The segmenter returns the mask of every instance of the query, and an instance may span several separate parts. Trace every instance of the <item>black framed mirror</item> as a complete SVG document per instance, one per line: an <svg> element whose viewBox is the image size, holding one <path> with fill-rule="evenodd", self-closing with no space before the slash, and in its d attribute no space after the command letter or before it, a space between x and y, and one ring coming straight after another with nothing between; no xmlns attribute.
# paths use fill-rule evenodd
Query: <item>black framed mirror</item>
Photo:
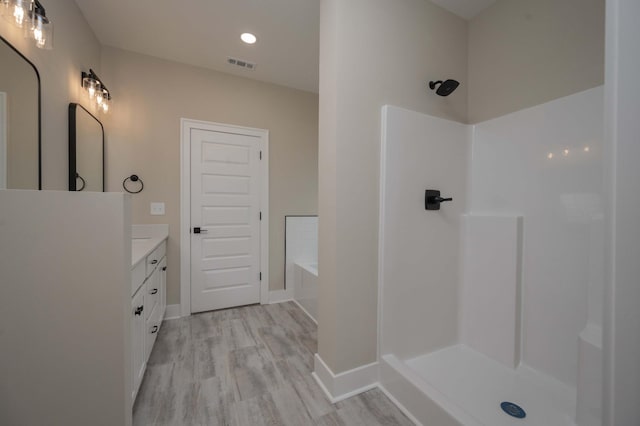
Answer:
<svg viewBox="0 0 640 426"><path fill-rule="evenodd" d="M69 108L69 191L81 191L104 192L104 128L102 124L93 114L77 103L70 103Z"/></svg>
<svg viewBox="0 0 640 426"><path fill-rule="evenodd" d="M35 65L4 38L0 36L0 189L42 189L41 162L41 89L40 75Z"/></svg>

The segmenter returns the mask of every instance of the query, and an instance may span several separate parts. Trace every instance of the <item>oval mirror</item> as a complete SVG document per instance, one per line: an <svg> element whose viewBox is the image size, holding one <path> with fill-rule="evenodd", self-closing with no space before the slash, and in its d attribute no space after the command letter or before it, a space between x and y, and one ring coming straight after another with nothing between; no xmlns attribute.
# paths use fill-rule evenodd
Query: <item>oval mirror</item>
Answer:
<svg viewBox="0 0 640 426"><path fill-rule="evenodd" d="M0 189L41 189L41 167L40 142L41 138L40 121L40 78L36 67L2 37L0 37Z"/></svg>

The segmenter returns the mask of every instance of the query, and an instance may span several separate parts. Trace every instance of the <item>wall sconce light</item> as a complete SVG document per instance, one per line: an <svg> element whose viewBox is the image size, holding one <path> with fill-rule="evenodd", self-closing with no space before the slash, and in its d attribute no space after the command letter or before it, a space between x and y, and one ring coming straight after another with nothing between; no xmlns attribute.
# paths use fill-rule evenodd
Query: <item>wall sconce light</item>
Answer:
<svg viewBox="0 0 640 426"><path fill-rule="evenodd" d="M36 47L49 50L53 48L53 25L46 15L46 12L39 0L0 0L0 14L7 20L19 28L23 29L25 37L35 40Z"/></svg>
<svg viewBox="0 0 640 426"><path fill-rule="evenodd" d="M104 113L108 113L111 106L112 98L109 91L101 80L91 68L88 73L82 72L81 77L81 81L83 88L87 91L90 101L95 102L98 108Z"/></svg>

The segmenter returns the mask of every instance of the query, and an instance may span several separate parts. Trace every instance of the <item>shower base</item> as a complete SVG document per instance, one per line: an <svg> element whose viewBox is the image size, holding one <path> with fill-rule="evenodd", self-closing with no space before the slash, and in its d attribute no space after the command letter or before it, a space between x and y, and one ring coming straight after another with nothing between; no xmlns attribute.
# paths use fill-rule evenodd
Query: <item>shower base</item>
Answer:
<svg viewBox="0 0 640 426"><path fill-rule="evenodd" d="M574 426L575 406L575 389L524 365L514 370L507 367L464 345L455 345L402 362L393 355L384 355L381 370L382 387L418 421L427 424L478 426L511 426L515 425L544 426ZM517 404L527 412L523 420L512 417L503 412L499 405L505 400ZM434 416L440 418L440 423L433 423Z"/></svg>

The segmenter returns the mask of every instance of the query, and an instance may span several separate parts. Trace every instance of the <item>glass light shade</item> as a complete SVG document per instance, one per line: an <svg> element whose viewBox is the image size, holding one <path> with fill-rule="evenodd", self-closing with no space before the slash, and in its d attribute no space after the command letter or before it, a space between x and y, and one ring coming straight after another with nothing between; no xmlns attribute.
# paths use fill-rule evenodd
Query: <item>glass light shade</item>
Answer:
<svg viewBox="0 0 640 426"><path fill-rule="evenodd" d="M23 28L29 19L30 14L34 7L33 0L2 0L2 16L8 21L20 28Z"/></svg>
<svg viewBox="0 0 640 426"><path fill-rule="evenodd" d="M102 104L104 99L102 90L100 90L96 92L95 98L97 105L101 107Z"/></svg>
<svg viewBox="0 0 640 426"><path fill-rule="evenodd" d="M32 12L25 27L25 37L35 40L36 47L47 50L51 50L53 46L53 25L46 16L43 16L34 12Z"/></svg>
<svg viewBox="0 0 640 426"><path fill-rule="evenodd" d="M0 0L0 16L1 16L6 19L7 15L8 17L9 9L9 0Z"/></svg>
<svg viewBox="0 0 640 426"><path fill-rule="evenodd" d="M108 114L111 108L111 100L107 97L105 96L102 103L101 107L102 113L107 114Z"/></svg>
<svg viewBox="0 0 640 426"><path fill-rule="evenodd" d="M90 77L84 77L83 80L83 86L87 92L89 97L92 101L95 97L96 93L100 90L100 86L99 84L94 78Z"/></svg>

